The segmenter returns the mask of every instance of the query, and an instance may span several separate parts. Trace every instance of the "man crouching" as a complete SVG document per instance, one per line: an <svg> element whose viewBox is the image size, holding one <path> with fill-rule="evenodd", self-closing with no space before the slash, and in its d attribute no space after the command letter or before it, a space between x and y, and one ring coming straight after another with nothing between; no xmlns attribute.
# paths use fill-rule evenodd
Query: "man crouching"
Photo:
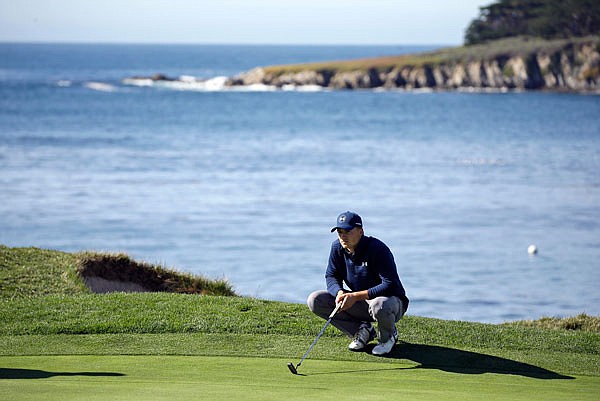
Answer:
<svg viewBox="0 0 600 401"><path fill-rule="evenodd" d="M372 350L373 355L386 355L392 350L398 338L395 323L400 320L407 310L409 301L399 277L392 253L383 242L373 237L365 236L361 218L358 214L348 211L339 215L336 224L330 231L337 231L338 238L332 244L325 276L326 280L327 290L319 290L310 294L307 300L308 307L314 313L322 318L327 319L338 303L342 306L330 323L353 339L348 348L353 351L365 351L366 345L377 336L372 322L377 322L377 330L378 343ZM344 289L344 282L350 290Z"/></svg>

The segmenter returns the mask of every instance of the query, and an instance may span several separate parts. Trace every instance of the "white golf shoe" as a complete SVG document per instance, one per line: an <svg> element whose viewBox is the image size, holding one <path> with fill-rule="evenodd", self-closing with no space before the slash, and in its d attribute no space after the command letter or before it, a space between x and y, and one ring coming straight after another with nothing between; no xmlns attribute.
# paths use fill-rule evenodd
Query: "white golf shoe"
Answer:
<svg viewBox="0 0 600 401"><path fill-rule="evenodd" d="M374 329L372 325L368 325L370 326L365 326L361 327L348 347L352 351L360 351L364 350L366 346L369 342L375 338L376 334Z"/></svg>
<svg viewBox="0 0 600 401"><path fill-rule="evenodd" d="M398 338L398 333L396 328L394 325L394 330L390 338L385 342L381 342L373 348L372 353L374 355L384 355L389 353L393 348Z"/></svg>

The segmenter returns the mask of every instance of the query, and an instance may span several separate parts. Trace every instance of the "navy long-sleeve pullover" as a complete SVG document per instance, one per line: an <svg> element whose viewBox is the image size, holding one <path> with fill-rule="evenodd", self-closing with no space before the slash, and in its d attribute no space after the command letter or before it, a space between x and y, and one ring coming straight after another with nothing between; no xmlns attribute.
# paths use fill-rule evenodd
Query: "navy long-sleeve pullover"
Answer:
<svg viewBox="0 0 600 401"><path fill-rule="evenodd" d="M405 312L409 302L405 290L400 280L392 253L384 243L376 238L363 235L353 255L345 250L338 239L332 243L328 264L325 277L328 292L334 296L340 291L345 283L352 292L368 290L368 300L381 296L398 296L402 301Z"/></svg>

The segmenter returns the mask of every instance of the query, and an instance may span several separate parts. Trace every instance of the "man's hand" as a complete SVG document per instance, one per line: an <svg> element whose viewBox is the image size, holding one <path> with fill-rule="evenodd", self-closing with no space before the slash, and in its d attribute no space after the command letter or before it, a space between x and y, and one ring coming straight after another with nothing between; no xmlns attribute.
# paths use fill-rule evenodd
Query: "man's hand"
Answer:
<svg viewBox="0 0 600 401"><path fill-rule="evenodd" d="M354 292L350 292L346 293L342 291L339 291L336 297L336 304L341 304L340 311L347 310L351 308L356 302L368 299L368 291L364 291Z"/></svg>

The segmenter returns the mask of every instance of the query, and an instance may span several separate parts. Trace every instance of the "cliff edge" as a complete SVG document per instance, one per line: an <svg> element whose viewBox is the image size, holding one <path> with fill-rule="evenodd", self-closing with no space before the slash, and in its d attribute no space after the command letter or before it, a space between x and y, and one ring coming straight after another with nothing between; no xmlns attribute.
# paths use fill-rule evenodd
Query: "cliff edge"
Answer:
<svg viewBox="0 0 600 401"><path fill-rule="evenodd" d="M278 87L310 85L333 89L402 89L407 90L428 88L434 90L540 90L591 93L600 93L600 36L580 38L547 40L523 37L503 39L485 44L441 49L433 52L367 59L262 67L256 68L227 80L226 85L231 86L264 84Z"/></svg>

